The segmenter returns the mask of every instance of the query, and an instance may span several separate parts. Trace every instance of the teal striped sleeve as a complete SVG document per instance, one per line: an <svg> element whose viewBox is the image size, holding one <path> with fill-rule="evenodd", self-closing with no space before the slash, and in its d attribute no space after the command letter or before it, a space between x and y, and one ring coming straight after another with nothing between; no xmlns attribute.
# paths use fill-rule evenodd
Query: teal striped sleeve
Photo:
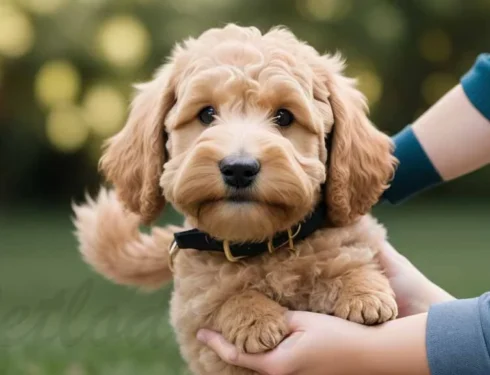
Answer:
<svg viewBox="0 0 490 375"><path fill-rule="evenodd" d="M476 109L485 117L490 120L490 53L486 53L478 56L476 61L471 70L464 75L461 80L461 84L468 98Z"/></svg>
<svg viewBox="0 0 490 375"><path fill-rule="evenodd" d="M390 186L383 194L380 200L382 202L387 201L393 204L400 203L416 194L442 183L443 179L433 165L430 159L418 140L411 127L409 125L392 138L395 146L394 154L400 162L398 166ZM471 69L461 78L461 85L467 97L474 107L484 116L490 120L490 53L480 54Z"/></svg>
<svg viewBox="0 0 490 375"><path fill-rule="evenodd" d="M428 157L413 131L411 126L407 126L392 139L395 145L394 156L398 159L399 163L393 179L390 186L384 193L382 197L382 201L387 201L393 204L399 203L417 193L441 183L442 179Z"/></svg>

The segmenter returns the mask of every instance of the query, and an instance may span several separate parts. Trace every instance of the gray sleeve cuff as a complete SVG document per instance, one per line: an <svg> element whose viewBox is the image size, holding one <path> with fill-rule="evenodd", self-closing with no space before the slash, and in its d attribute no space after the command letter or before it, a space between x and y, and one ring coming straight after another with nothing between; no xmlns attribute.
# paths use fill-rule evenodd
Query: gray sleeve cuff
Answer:
<svg viewBox="0 0 490 375"><path fill-rule="evenodd" d="M458 300L432 306L428 314L426 342L428 359L431 375L490 375L490 359L488 341L490 337L490 294L485 294L479 298L463 300Z"/></svg>

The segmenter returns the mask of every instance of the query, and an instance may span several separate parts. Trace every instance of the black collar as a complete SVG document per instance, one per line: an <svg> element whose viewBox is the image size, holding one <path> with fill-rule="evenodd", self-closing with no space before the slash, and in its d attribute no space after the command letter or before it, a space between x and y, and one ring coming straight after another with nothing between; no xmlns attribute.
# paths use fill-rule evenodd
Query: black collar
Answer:
<svg viewBox="0 0 490 375"><path fill-rule="evenodd" d="M325 226L326 218L326 210L325 205L322 201L311 214L301 222L292 227L290 230L279 233L273 237L270 241L256 243L252 242L248 243L231 243L213 238L208 234L195 229L174 233L174 243L180 249L193 249L201 251L212 251L225 253L228 260L235 261L245 257L253 257L268 252L272 252L277 249L286 245L292 246L292 241L296 242L304 239L317 230Z"/></svg>

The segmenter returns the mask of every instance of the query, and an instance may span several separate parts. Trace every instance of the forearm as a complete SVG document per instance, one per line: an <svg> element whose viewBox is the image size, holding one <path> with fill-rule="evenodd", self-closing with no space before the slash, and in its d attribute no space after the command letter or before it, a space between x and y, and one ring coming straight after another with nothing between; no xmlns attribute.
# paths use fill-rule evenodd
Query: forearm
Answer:
<svg viewBox="0 0 490 375"><path fill-rule="evenodd" d="M490 162L490 123L470 102L461 85L458 85L413 124L413 131L434 166L443 180L448 181L478 169Z"/></svg>
<svg viewBox="0 0 490 375"><path fill-rule="evenodd" d="M366 340L362 354L363 374L384 375L428 375L430 374L426 351L426 332L427 314L421 314L388 322L372 330L368 330Z"/></svg>
<svg viewBox="0 0 490 375"><path fill-rule="evenodd" d="M482 54L470 71L462 78L461 83L444 96L412 125L405 128L393 138L395 146L395 155L399 161L399 165L389 188L385 192L382 199L394 203L400 202L417 193L441 183L471 172L490 162L490 100L490 54Z"/></svg>
<svg viewBox="0 0 490 375"><path fill-rule="evenodd" d="M363 368L363 373L377 375L450 375L454 374L477 375L490 375L490 355L487 343L490 342L490 292L474 299L459 300L433 305L428 313L419 314L386 323L373 329L365 329L364 338L358 348L359 368Z"/></svg>

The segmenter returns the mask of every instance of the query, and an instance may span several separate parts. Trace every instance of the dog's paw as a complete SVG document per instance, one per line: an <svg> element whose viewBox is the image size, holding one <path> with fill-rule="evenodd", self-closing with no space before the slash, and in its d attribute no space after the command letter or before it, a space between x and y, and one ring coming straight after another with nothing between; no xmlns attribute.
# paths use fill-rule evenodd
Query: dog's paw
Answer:
<svg viewBox="0 0 490 375"><path fill-rule="evenodd" d="M264 352L275 348L284 338L288 333L287 323L284 314L272 315L263 316L259 318L252 316L245 322L235 329L230 339L233 344L242 352L252 354Z"/></svg>
<svg viewBox="0 0 490 375"><path fill-rule="evenodd" d="M387 293L377 292L378 293L358 295L356 296L341 297L335 305L333 314L338 317L362 324L370 325L382 323L396 318L398 311L395 299L392 295Z"/></svg>

